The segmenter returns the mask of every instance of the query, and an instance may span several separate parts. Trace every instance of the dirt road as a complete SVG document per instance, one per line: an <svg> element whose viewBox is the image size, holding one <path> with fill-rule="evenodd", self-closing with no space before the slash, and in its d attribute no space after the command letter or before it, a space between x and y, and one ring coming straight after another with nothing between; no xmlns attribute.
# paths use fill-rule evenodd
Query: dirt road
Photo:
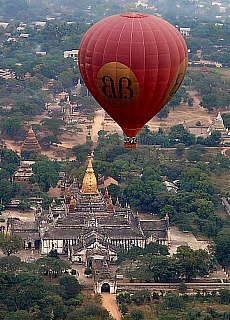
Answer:
<svg viewBox="0 0 230 320"><path fill-rule="evenodd" d="M97 145L98 137L98 133L102 128L102 124L104 120L105 115L105 111L102 109L100 109L95 112L94 121L93 125L92 123L91 135L91 139L93 142L95 147L96 143Z"/></svg>
<svg viewBox="0 0 230 320"><path fill-rule="evenodd" d="M116 295L114 294L107 293L103 293L101 294L102 298L102 306L110 313L113 318L117 320L121 320L121 314L118 308L118 306L116 302Z"/></svg>

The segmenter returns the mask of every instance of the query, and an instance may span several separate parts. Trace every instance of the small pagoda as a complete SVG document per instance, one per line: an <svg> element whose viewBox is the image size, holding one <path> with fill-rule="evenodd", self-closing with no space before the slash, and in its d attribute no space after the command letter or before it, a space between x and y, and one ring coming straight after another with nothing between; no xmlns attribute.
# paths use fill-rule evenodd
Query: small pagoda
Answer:
<svg viewBox="0 0 230 320"><path fill-rule="evenodd" d="M40 153L41 151L41 147L38 141L32 128L31 126L28 132L27 136L22 145L21 152L26 151L33 151L37 153Z"/></svg>
<svg viewBox="0 0 230 320"><path fill-rule="evenodd" d="M214 121L213 122L212 126L211 131L219 131L221 134L221 144L228 146L230 145L230 133L229 129L225 128L224 122L220 112L219 112L216 118L212 120Z"/></svg>
<svg viewBox="0 0 230 320"><path fill-rule="evenodd" d="M213 118L213 123L212 130L219 131L222 133L225 133L226 132L226 128L225 128L223 120L220 112L218 112L218 114L216 118L214 120Z"/></svg>

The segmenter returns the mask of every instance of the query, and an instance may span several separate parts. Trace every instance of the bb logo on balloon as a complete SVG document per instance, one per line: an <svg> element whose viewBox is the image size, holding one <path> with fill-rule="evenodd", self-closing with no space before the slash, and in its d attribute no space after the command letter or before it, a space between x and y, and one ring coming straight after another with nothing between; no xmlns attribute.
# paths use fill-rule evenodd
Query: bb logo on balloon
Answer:
<svg viewBox="0 0 230 320"><path fill-rule="evenodd" d="M135 75L131 69L125 65L121 63L117 62L111 62L104 65L99 71L96 78L97 86L100 94L113 106L122 107L127 106L127 101L133 102L137 100L139 96L140 90L139 84Z"/></svg>
<svg viewBox="0 0 230 320"><path fill-rule="evenodd" d="M118 96L117 94L114 81L110 76L105 76L101 78L104 85L102 89L103 92L107 97L117 99L115 98L124 99L132 99L134 94L132 87L132 83L131 79L127 77L123 77L118 80Z"/></svg>

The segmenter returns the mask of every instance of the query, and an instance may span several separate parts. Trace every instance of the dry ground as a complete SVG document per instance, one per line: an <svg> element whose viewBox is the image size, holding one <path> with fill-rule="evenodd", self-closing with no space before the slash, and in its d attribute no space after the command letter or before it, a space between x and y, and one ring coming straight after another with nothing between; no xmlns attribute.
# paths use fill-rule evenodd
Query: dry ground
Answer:
<svg viewBox="0 0 230 320"><path fill-rule="evenodd" d="M106 114L103 109L98 109L95 113L94 123L92 123L87 120L86 116L83 116L78 113L73 116L73 123L66 128L64 133L59 138L61 145L56 147L51 147L48 151L44 150L42 152L50 158L61 160L66 157L66 152L76 145L85 143L86 137L90 131L91 139L96 147L98 136L97 134L99 130L104 130L110 133L114 133L117 132L122 138L123 134L121 128L109 117ZM199 106L200 100L195 91L190 91L189 95L194 98L194 105L190 109L186 104L182 104L173 110L171 110L167 119L160 120L156 116L147 123L151 130L157 131L159 127L166 129L178 124L184 124L188 126L194 125L199 121L205 125L210 125L214 117L216 117L217 113L208 113L208 111ZM7 147L20 153L21 144L10 140L6 140ZM45 118L47 118L47 111L45 111L43 115L36 116L30 124L38 124ZM61 107L55 104L53 107L56 109Z"/></svg>

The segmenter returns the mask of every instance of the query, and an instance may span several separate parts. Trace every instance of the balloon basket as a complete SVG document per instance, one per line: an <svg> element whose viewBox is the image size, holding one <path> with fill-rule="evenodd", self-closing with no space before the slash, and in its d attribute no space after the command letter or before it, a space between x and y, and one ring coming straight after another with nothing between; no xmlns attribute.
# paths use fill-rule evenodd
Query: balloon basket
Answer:
<svg viewBox="0 0 230 320"><path fill-rule="evenodd" d="M137 148L137 140L134 136L134 138L131 138L127 137L124 141L124 146L125 148L129 148L133 149Z"/></svg>
<svg viewBox="0 0 230 320"><path fill-rule="evenodd" d="M124 142L124 147L126 148L130 148L134 149L137 148L137 143L132 143Z"/></svg>

